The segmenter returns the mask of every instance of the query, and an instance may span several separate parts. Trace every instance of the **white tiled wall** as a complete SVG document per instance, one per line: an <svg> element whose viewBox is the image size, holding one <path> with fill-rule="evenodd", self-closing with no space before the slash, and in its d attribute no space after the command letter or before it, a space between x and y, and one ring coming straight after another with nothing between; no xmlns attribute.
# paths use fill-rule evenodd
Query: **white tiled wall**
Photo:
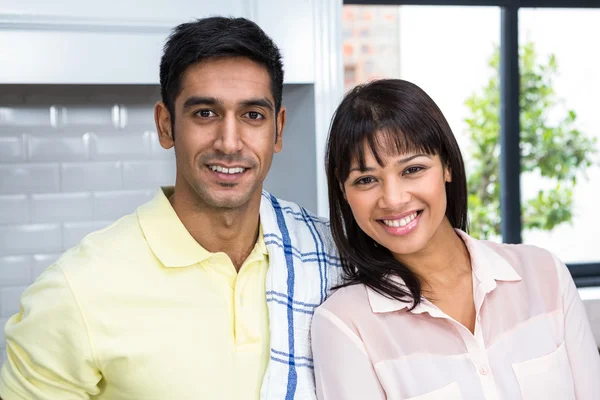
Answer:
<svg viewBox="0 0 600 400"><path fill-rule="evenodd" d="M157 141L153 119L153 105L159 98L158 88L149 86L0 86L0 327L0 366L5 355L4 326L9 317L19 311L19 297L24 289L65 250L75 245L85 234L105 226L119 217L133 211L137 206L151 198L160 185L173 184L175 173L173 152L162 149Z"/></svg>

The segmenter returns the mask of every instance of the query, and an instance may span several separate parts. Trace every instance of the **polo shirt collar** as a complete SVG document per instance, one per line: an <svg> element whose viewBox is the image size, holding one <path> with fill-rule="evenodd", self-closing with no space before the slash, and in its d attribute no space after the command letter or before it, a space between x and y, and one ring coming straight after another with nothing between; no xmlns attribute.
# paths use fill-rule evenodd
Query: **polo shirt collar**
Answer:
<svg viewBox="0 0 600 400"><path fill-rule="evenodd" d="M457 233L465 243L470 255L473 272L476 277L484 286L489 294L497 285L497 281L520 281L521 278L510 264L484 242L472 238L464 232L457 229ZM409 303L389 298L368 287L366 287L367 295L373 313L383 313L399 311L412 306L412 302ZM432 304L424 298L423 301L411 312L417 314L425 312L436 312ZM405 284L401 278L394 276L390 278L399 285Z"/></svg>
<svg viewBox="0 0 600 400"><path fill-rule="evenodd" d="M203 261L211 257L212 253L203 248L190 234L177 215L169 200L174 191L173 187L162 187L151 201L141 206L137 210L138 221L148 244L155 255L165 267L186 267Z"/></svg>

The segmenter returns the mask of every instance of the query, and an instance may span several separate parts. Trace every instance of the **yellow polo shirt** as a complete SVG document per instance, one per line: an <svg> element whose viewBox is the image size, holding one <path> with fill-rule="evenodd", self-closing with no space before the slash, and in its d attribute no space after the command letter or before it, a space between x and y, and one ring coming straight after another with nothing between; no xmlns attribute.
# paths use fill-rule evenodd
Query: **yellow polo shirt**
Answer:
<svg viewBox="0 0 600 400"><path fill-rule="evenodd" d="M170 399L258 399L262 379L269 357L269 327L265 288L268 257L261 229L258 242L238 273L226 253L209 253L195 241L182 224L168 201L172 188L164 188L154 199L104 230L90 234L76 247L68 251L24 292L21 301L21 312L9 319L5 329L8 358L0 373L0 397L4 400L29 399L51 400L88 399L133 400Z"/></svg>

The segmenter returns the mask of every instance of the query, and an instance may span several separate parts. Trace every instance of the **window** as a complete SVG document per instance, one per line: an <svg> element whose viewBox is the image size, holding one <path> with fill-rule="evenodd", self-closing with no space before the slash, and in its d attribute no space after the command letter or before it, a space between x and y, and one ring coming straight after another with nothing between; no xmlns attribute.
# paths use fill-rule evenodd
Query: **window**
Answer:
<svg viewBox="0 0 600 400"><path fill-rule="evenodd" d="M395 77L412 81L428 92L444 112L459 142L465 158L470 189L470 213L473 235L514 243L524 242L550 249L569 265L578 286L598 285L600 281L600 247L596 243L600 235L600 209L597 205L600 197L600 116L595 95L600 89L600 55L596 54L594 39L600 36L600 1L557 0L485 1L359 1L345 0L343 21L345 76L346 89L374 78ZM484 152L477 152L477 141L486 135L498 140ZM488 192L486 199L475 194ZM514 73L518 62L520 78Z"/></svg>
<svg viewBox="0 0 600 400"><path fill-rule="evenodd" d="M521 125L522 173L523 241L551 249L566 263L600 261L600 206L600 159L599 155L600 131L600 116L596 94L600 92L600 53L586 50L594 47L593 38L600 37L600 10L546 9L520 9L519 14L520 47L522 52L521 73ZM561 26L560 31L551 27Z"/></svg>

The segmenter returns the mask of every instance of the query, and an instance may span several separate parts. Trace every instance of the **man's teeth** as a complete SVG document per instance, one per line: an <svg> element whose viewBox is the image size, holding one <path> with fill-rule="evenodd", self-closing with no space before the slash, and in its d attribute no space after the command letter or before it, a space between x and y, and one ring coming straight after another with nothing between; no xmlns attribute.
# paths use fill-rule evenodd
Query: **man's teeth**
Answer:
<svg viewBox="0 0 600 400"><path fill-rule="evenodd" d="M244 172L245 168L238 167L232 168L226 168L219 166L210 166L209 168L214 171L217 172L229 174L235 174Z"/></svg>
<svg viewBox="0 0 600 400"><path fill-rule="evenodd" d="M418 214L419 213L415 212L403 218L395 220L383 220L383 223L388 226L393 227L402 227L408 224L416 218Z"/></svg>

